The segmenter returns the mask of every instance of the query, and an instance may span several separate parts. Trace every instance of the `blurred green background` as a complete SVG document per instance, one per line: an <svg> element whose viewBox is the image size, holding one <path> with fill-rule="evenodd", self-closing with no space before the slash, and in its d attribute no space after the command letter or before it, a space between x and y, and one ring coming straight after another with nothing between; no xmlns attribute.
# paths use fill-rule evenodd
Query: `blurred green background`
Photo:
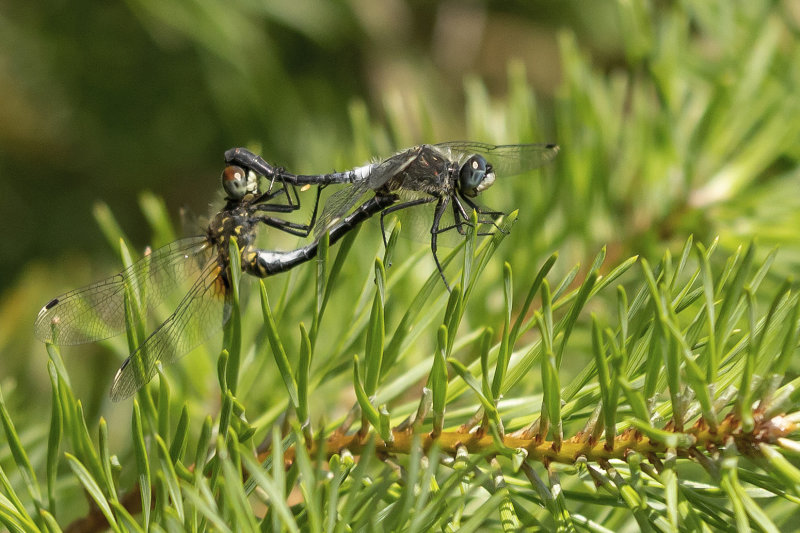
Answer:
<svg viewBox="0 0 800 533"><path fill-rule="evenodd" d="M182 207L202 216L219 205L218 180L224 149L248 143L276 165L307 173L347 168L412 144L465 138L496 143L558 142L563 148L554 166L487 191L486 204L504 210L521 209L520 220L494 262L486 283L496 285L472 312L492 323L503 301L497 282L503 259L510 262L523 285L550 252L560 251L563 271L590 260L602 245L608 245L610 266L633 253L659 258L666 249L678 250L690 233L706 244L718 235L728 251L756 236L768 247L783 245L776 272L790 275L800 262L799 215L800 105L795 93L800 85L800 1L611 1L474 2L368 1L324 2L304 0L210 2L130 0L124 3L52 2L4 2L0 8L0 207L7 228L0 247L0 369L4 379L29 379L46 391L45 354L30 332L36 312L52 296L118 271L120 262L95 221L98 200L106 203L138 251L158 244L140 209L140 194L146 189L163 198L177 225ZM353 263L366 270L379 247L375 238L363 236L363 251ZM270 232L270 247L293 246L297 241ZM416 243L399 247L407 254L425 247ZM104 361L109 377L119 361ZM428 261L419 276L429 275Z"/></svg>

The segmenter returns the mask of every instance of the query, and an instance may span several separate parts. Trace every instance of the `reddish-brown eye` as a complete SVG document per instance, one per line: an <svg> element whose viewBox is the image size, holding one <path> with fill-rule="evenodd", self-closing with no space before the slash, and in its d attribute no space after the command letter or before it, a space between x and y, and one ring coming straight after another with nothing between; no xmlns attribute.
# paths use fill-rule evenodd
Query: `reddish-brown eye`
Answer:
<svg viewBox="0 0 800 533"><path fill-rule="evenodd" d="M246 172L240 167L231 165L226 167L223 171L221 176L223 187L229 198L236 200L243 198L247 192L247 179Z"/></svg>

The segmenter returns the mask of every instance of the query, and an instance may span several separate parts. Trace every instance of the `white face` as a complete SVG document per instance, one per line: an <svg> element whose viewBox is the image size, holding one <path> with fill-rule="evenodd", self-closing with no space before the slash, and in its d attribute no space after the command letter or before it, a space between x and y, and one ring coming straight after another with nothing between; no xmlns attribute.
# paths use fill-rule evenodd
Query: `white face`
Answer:
<svg viewBox="0 0 800 533"><path fill-rule="evenodd" d="M247 192L253 194L257 194L259 189L258 188L258 175L254 171L250 170L247 174Z"/></svg>
<svg viewBox="0 0 800 533"><path fill-rule="evenodd" d="M491 166L488 166L486 174L484 178L480 183L475 189L476 193L482 192L488 188L494 183L495 179L495 173L491 170Z"/></svg>

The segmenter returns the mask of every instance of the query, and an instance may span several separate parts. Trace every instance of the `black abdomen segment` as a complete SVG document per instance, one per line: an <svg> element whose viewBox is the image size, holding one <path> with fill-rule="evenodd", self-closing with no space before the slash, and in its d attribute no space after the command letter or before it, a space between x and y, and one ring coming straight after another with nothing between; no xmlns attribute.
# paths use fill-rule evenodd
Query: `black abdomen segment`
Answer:
<svg viewBox="0 0 800 533"><path fill-rule="evenodd" d="M281 180L296 185L322 185L351 183L356 179L355 171L338 172L316 175L296 175L289 173L282 169L277 169L267 162L260 156L244 148L239 147L227 150L224 156L227 165L236 165L251 170L268 178L273 178L277 177Z"/></svg>
<svg viewBox="0 0 800 533"><path fill-rule="evenodd" d="M315 257L318 251L318 242L316 241L306 246L290 251L273 251L253 249L243 251L243 266L248 273L260 277L265 277L286 271ZM397 196L393 195L375 196L360 206L352 213L331 228L329 232L331 245L341 239L346 233L365 220L382 211L397 201Z"/></svg>

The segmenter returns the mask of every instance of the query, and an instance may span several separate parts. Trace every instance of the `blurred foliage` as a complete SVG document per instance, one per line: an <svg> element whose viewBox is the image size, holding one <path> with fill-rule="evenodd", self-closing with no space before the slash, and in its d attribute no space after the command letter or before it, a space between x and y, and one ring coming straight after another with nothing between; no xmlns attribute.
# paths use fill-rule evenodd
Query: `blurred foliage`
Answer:
<svg viewBox="0 0 800 533"><path fill-rule="evenodd" d="M497 184L481 198L489 207L520 211L516 225L486 266L465 310L453 352L464 362L476 362L477 340L485 326L501 332L508 298L502 284L504 262L513 267L512 301L521 302L541 265L554 250L561 254L552 274L570 290L580 268L580 281L601 246L608 252L601 275L635 253L668 266L690 236L708 247L717 236L719 253L710 255L710 266L726 280L741 246L758 237L756 264L772 263L760 290L753 293L754 305L766 310L782 283L800 264L800 105L795 94L800 82L800 4L797 0L533 2L476 3L356 0L326 3L307 0L221 3L130 0L125 4L50 3L47 8L20 2L0 5L0 172L6 193L0 196L0 208L16 236L0 242L0 384L20 439L39 472L48 452L47 404L50 388L44 352L29 332L37 309L52 296L114 271L120 233L128 234L135 250L167 241L181 206L201 214L218 205L217 178L225 148L249 143L272 162L302 173L346 168L416 143L465 138L497 143L558 142L562 149L554 166ZM375 224L366 223L334 287L319 332L311 395L311 420L339 420L353 403L352 354L361 352L374 295L373 260L384 253ZM434 270L425 245L400 239L394 250L394 265L387 270L386 324L394 328L414 305L424 308L410 334L395 349L398 362L377 395L403 415L415 408L441 339L436 332L449 297L439 283L426 284ZM109 446L125 466L133 464L129 404L109 406L106 393L115 369L129 350L123 338L65 351L67 369L94 439L100 414L109 422ZM238 389L261 439L283 412L287 398L268 351L256 288L248 286L242 312L245 373ZM220 413L226 404L215 381L216 344L212 342L167 370L172 391L171 424L159 422L173 431L185 401L193 443L207 413ZM310 264L265 282L281 338L294 365L303 344L297 325L313 318L315 266ZM549 373L549 395L580 374L593 358L590 316L581 314L558 376ZM541 405L542 383L516 372L501 418L527 424L533 397ZM59 468L59 507L73 518L85 504L74 476L88 459L82 455ZM589 302L601 320L616 313L612 290ZM794 504L774 507L773 519L788 525L797 512ZM270 232L263 245L292 248L298 241ZM620 281L628 287L643 287L644 274L638 272ZM199 509L205 497L199 485L185 497ZM604 525L615 530L631 517L622 511ZM136 473L122 467L121 484L129 488ZM465 421L475 409L466 401L456 416ZM171 463L152 443L150 459ZM792 360L785 375L795 377L798 365ZM0 457L4 469L12 462L8 452ZM743 332L755 331L741 314ZM14 474L13 486L23 487L22 475ZM157 482L163 496L171 481ZM520 342L532 343L538 336L532 332ZM164 205L142 190L156 191Z"/></svg>

